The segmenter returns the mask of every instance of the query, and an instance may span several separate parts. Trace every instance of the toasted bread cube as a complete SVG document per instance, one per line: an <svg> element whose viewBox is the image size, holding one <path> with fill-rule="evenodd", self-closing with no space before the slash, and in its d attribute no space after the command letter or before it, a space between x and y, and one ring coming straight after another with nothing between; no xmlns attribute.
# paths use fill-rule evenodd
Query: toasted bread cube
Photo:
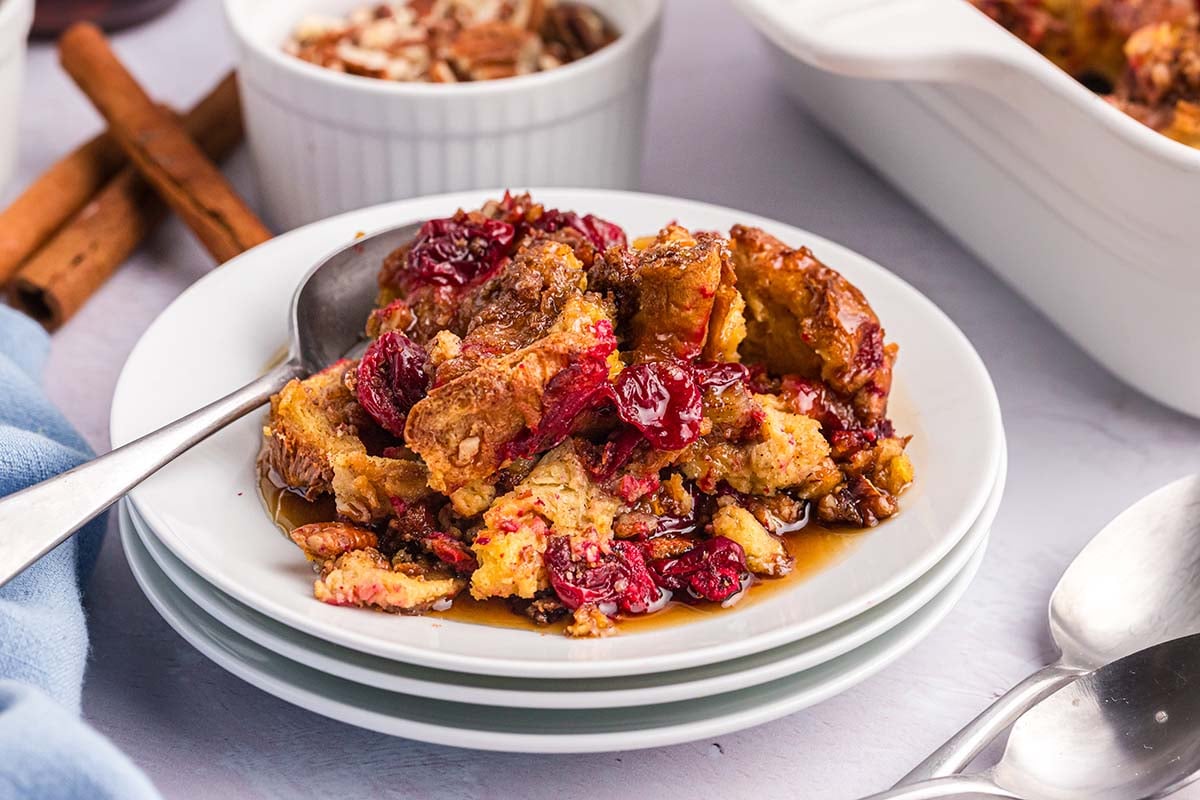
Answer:
<svg viewBox="0 0 1200 800"><path fill-rule="evenodd" d="M395 570L382 554L370 547L345 553L329 564L321 578L314 583L314 596L320 601L335 605L350 605L376 608L387 612L418 613L429 609L439 602L452 599L464 586L464 581L457 578L427 578Z"/></svg>
<svg viewBox="0 0 1200 800"><path fill-rule="evenodd" d="M371 456L362 451L336 454L330 459L333 469L331 485L336 499L337 513L358 523L367 524L395 515L393 498L409 502L420 500L430 494L427 484L428 473L423 464L414 459L401 459Z"/></svg>
<svg viewBox="0 0 1200 800"><path fill-rule="evenodd" d="M770 533L748 510L736 505L725 505L714 514L712 521L714 535L730 539L740 545L745 553L748 567L755 574L777 577L791 572L794 562L782 541Z"/></svg>
<svg viewBox="0 0 1200 800"><path fill-rule="evenodd" d="M600 305L577 297L565 309L547 336L509 355L488 360L467 373L436 388L414 406L407 419L405 434L407 445L424 459L429 469L429 486L442 493L451 494L468 484L491 476L507 463L506 449L522 432L539 424L544 412L543 393L551 379L570 364L591 353L604 342L601 327L611 323Z"/></svg>
<svg viewBox="0 0 1200 800"><path fill-rule="evenodd" d="M471 594L477 599L512 596L530 598L550 586L544 563L544 555L547 544L547 527L544 520L535 515L515 523L515 530L498 531L487 529L477 537L472 548L480 566L471 576Z"/></svg>
<svg viewBox="0 0 1200 800"><path fill-rule="evenodd" d="M261 459L277 479L309 500L331 491L334 474L331 458L338 454L365 453L365 447L357 435L357 423L362 413L353 395L342 382L345 371L354 365L350 362L341 362L304 380L291 380L271 401L268 423L264 428L265 445Z"/></svg>
<svg viewBox="0 0 1200 800"><path fill-rule="evenodd" d="M757 441L735 443L719 439L713 442L703 438L685 452L680 467L685 476L698 481L703 490L710 491L723 481L739 492L750 494L770 494L784 488L796 489L804 497L829 491L839 482L841 476L830 458L830 447L817 420L787 411L779 398L768 395L754 395L764 412Z"/></svg>
<svg viewBox="0 0 1200 800"><path fill-rule="evenodd" d="M547 538L550 534L571 536L573 546L594 545L603 551L612 539L613 521L621 503L592 482L569 440L546 454L521 484L497 500L484 515L485 527L476 538L473 548L481 567L472 576L472 594L477 598L514 595L529 598L549 585L543 561Z"/></svg>
<svg viewBox="0 0 1200 800"><path fill-rule="evenodd" d="M735 225L731 232L732 259L737 277L737 286L746 301L747 336L741 347L742 356L749 361L764 363L773 374L794 374L822 380L837 393L851 400L860 419L867 425L884 419L897 349L895 345L885 345L882 325L860 290L840 274L819 261L808 248L791 249L761 229Z"/></svg>

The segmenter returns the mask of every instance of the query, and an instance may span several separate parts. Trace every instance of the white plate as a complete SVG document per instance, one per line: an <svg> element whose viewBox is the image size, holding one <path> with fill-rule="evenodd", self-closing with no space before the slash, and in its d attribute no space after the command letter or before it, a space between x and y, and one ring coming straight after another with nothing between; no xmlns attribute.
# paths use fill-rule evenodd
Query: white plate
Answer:
<svg viewBox="0 0 1200 800"><path fill-rule="evenodd" d="M472 749L540 753L574 753L640 749L670 745L724 734L772 721L827 699L865 680L908 651L934 628L966 590L983 557L986 546L980 547L965 569L932 602L892 630L831 662L763 685L692 701L626 708L581 710L542 710L508 709L498 714L495 707L423 698L389 691L338 678L273 653L220 624L185 597L157 567L122 514L122 540L132 572L151 603L178 633L211 660L249 683L281 699L338 721L395 736Z"/></svg>
<svg viewBox="0 0 1200 800"><path fill-rule="evenodd" d="M127 504L122 503L122 512L157 566L180 591L207 614L236 633L284 657L338 677L391 691L431 698L494 706L553 709L625 707L687 700L758 685L825 663L887 632L923 608L959 574L986 539L1002 498L1006 472L1006 458L998 482L980 518L949 555L913 584L875 608L827 630L783 646L744 657L688 669L613 678L531 680L442 671L384 659L334 645L286 627L225 595L173 557Z"/></svg>
<svg viewBox="0 0 1200 800"><path fill-rule="evenodd" d="M572 678L624 675L685 668L754 653L815 634L859 614L893 596L943 559L978 517L994 484L1003 436L998 403L986 369L963 335L939 309L906 283L860 255L818 236L748 214L688 201L632 193L544 189L534 195L550 205L583 210L617 221L634 235L653 231L672 218L697 229L727 229L736 222L763 226L793 245L805 244L863 289L901 350L893 414L899 430L916 435L911 450L918 481L903 499L903 514L863 536L839 562L791 588L736 611L689 624L598 640L585 640L447 621L436 616L396 617L325 605L312 600L309 566L266 517L259 501L254 463L261 437L262 412L253 413L178 459L130 493L133 504L163 543L189 567L235 599L295 629L362 652L440 669L508 676ZM112 441L125 443L257 377L285 344L290 294L300 276L322 255L351 241L357 233L447 214L460 206L472 207L498 192L476 192L388 204L336 217L278 237L210 273L182 294L152 325L134 349L120 377L112 408Z"/></svg>

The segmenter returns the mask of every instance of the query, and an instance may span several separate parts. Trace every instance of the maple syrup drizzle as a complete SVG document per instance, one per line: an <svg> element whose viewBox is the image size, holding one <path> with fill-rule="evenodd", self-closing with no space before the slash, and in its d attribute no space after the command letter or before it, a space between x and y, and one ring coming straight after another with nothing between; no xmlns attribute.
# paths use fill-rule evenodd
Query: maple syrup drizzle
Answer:
<svg viewBox="0 0 1200 800"><path fill-rule="evenodd" d="M812 523L784 537L785 546L795 562L794 571L781 578L754 577L748 589L731 608L742 608L762 601L831 565L857 541L859 532L830 530ZM510 610L506 602L498 598L477 601L465 591L455 598L449 611L428 612L428 616L457 622L531 630L541 633L562 634L568 619L548 625L537 625L531 620ZM333 498L324 497L312 502L295 493L279 487L266 476L261 476L259 483L261 497L268 514L285 536L300 525L336 519ZM728 610L718 604L693 604L671 601L655 613L619 618L619 626L622 633L640 632L705 619Z"/></svg>

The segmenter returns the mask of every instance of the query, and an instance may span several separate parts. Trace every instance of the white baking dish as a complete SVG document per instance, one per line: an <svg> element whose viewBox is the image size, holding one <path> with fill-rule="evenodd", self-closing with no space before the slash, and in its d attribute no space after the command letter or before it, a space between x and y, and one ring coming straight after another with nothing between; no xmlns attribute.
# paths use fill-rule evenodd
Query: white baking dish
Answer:
<svg viewBox="0 0 1200 800"><path fill-rule="evenodd" d="M27 38L31 27L33 14L33 0L0 0L0 193L4 189L14 170L17 151L17 136L20 117L19 110L21 91L23 80Z"/></svg>
<svg viewBox="0 0 1200 800"><path fill-rule="evenodd" d="M814 116L898 186L1115 375L1163 403L1200 417L1200 184L1200 152L1168 139L1119 112L961 0L734 0L771 43L772 56L785 89L804 104Z"/></svg>
<svg viewBox="0 0 1200 800"><path fill-rule="evenodd" d="M635 188L638 182L650 65L658 43L662 0L590 0L621 32L617 40L597 53L557 69L509 79L453 84L400 83L341 74L285 54L281 48L297 22L308 13L344 15L368 0L225 0L226 14L238 46L238 71L247 132L268 218L280 228L291 228L338 213L390 200L475 188L536 185Z"/></svg>

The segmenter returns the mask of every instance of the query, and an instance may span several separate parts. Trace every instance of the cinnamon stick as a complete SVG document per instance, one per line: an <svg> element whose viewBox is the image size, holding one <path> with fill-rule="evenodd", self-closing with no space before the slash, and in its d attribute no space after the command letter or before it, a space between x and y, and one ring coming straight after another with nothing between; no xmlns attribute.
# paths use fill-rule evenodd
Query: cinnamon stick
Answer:
<svg viewBox="0 0 1200 800"><path fill-rule="evenodd" d="M218 262L223 262L272 237L270 233L171 114L157 107L113 53L100 29L89 23L77 23L65 32L58 43L62 65L109 123L109 129L135 166L171 208L183 219Z"/></svg>
<svg viewBox="0 0 1200 800"><path fill-rule="evenodd" d="M166 206L133 166L127 165L105 184L101 191L63 227L20 269L10 285L9 302L53 331L67 321L131 254L164 216ZM235 78L231 73L183 118L183 127L210 158L220 160L233 151L242 138L242 126Z"/></svg>
<svg viewBox="0 0 1200 800"><path fill-rule="evenodd" d="M57 162L38 178L0 214L0 287L9 280L21 264L57 230L89 202L96 193L126 161L125 155L113 137L103 132Z"/></svg>

